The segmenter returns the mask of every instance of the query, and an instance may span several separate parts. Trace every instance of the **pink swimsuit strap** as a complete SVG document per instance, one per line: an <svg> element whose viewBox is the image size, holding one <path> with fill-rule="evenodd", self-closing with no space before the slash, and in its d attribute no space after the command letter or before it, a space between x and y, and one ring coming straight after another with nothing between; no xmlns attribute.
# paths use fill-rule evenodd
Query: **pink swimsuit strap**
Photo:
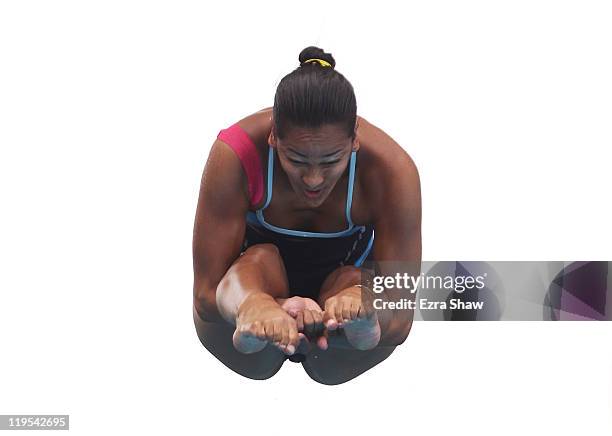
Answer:
<svg viewBox="0 0 612 436"><path fill-rule="evenodd" d="M240 160L247 177L250 202L253 207L260 203L263 197L264 187L264 181L260 156L254 143L244 130L236 123L228 128L220 131L217 138L225 143L232 148Z"/></svg>

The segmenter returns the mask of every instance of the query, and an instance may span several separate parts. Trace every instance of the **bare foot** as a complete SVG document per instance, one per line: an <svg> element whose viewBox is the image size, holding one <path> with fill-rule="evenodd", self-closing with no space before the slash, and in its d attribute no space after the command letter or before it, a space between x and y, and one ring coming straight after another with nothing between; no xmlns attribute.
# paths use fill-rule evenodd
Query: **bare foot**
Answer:
<svg viewBox="0 0 612 436"><path fill-rule="evenodd" d="M334 296L329 298L325 302L325 313L324 320L326 327L330 330L342 328L348 342L355 348L361 350L368 350L376 347L380 341L381 331L377 316L375 311L371 305L362 303L361 288L355 286L350 288L344 289Z"/></svg>
<svg viewBox="0 0 612 436"><path fill-rule="evenodd" d="M299 339L296 321L271 297L265 294L251 294L240 305L236 319L236 329L233 336L233 345L240 352L248 354L260 351L270 342L286 354L294 354L299 343Z"/></svg>

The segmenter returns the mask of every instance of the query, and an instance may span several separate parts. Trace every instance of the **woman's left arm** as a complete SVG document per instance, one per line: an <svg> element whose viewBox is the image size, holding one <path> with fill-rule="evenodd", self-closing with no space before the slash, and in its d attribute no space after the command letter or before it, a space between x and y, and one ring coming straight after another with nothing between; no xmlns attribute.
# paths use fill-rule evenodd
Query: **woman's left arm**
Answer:
<svg viewBox="0 0 612 436"><path fill-rule="evenodd" d="M421 202L420 181L418 171L410 156L395 143L396 152L393 160L388 162L384 173L379 175L379 194L375 203L374 215L375 237L373 252L377 275L395 278L399 272L401 278L408 276L418 277L420 273L422 248L421 243ZM398 346L407 338L412 325L414 310L403 308L401 309L380 309L386 312L382 318L391 318L381 336L380 345ZM404 288L406 282L402 281L402 288L385 288L384 293L376 294L375 298L383 297L387 302L400 302L404 299L415 300L415 294Z"/></svg>

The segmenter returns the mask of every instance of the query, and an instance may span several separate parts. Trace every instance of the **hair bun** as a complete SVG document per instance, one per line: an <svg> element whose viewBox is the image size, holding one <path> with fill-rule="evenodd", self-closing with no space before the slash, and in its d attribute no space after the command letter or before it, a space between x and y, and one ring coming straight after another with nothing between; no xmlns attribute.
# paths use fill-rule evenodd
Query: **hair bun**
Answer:
<svg viewBox="0 0 612 436"><path fill-rule="evenodd" d="M332 55L323 51L322 49L314 46L309 46L301 51L299 57L300 67L304 66L306 61L313 59L319 59L324 61L330 64L331 68L335 68L336 63ZM321 62L312 62L313 64L317 64L321 65Z"/></svg>

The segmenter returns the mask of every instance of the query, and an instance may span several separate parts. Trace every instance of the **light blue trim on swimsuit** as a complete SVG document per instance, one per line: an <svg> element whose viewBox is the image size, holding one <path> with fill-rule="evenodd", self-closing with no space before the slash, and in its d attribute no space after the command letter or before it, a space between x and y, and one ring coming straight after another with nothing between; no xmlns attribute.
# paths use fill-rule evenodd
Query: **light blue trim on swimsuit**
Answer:
<svg viewBox="0 0 612 436"><path fill-rule="evenodd" d="M372 234L367 246L365 250L362 254L357 260L354 264L354 266L359 267L361 267L363 263L369 254L373 246L374 238L374 231L372 231Z"/></svg>
<svg viewBox="0 0 612 436"><path fill-rule="evenodd" d="M356 153L354 150L351 154L349 172L349 179L347 195L346 211L345 213L347 221L349 225L348 229L351 229L354 225L351 219L351 213L352 201L354 182L354 178L356 157Z"/></svg>
<svg viewBox="0 0 612 436"><path fill-rule="evenodd" d="M258 210L257 213L260 210L266 209L271 201L272 195L273 170L274 158L273 148L269 147L268 160L268 166L267 173L268 177L267 184L267 197L266 202L263 207Z"/></svg>
<svg viewBox="0 0 612 436"><path fill-rule="evenodd" d="M326 238L332 238L351 235L362 230L366 226L354 226L350 216L354 183L355 168L356 160L356 152L352 151L349 166L349 176L345 214L348 222L348 228L344 231L328 233L320 232L311 232L286 229L275 226L266 222L263 215L263 210L267 208L272 198L273 171L274 159L274 149L269 147L268 163L267 200L263 207L256 211L256 215L257 219L261 225L270 230L279 233L292 236Z"/></svg>

